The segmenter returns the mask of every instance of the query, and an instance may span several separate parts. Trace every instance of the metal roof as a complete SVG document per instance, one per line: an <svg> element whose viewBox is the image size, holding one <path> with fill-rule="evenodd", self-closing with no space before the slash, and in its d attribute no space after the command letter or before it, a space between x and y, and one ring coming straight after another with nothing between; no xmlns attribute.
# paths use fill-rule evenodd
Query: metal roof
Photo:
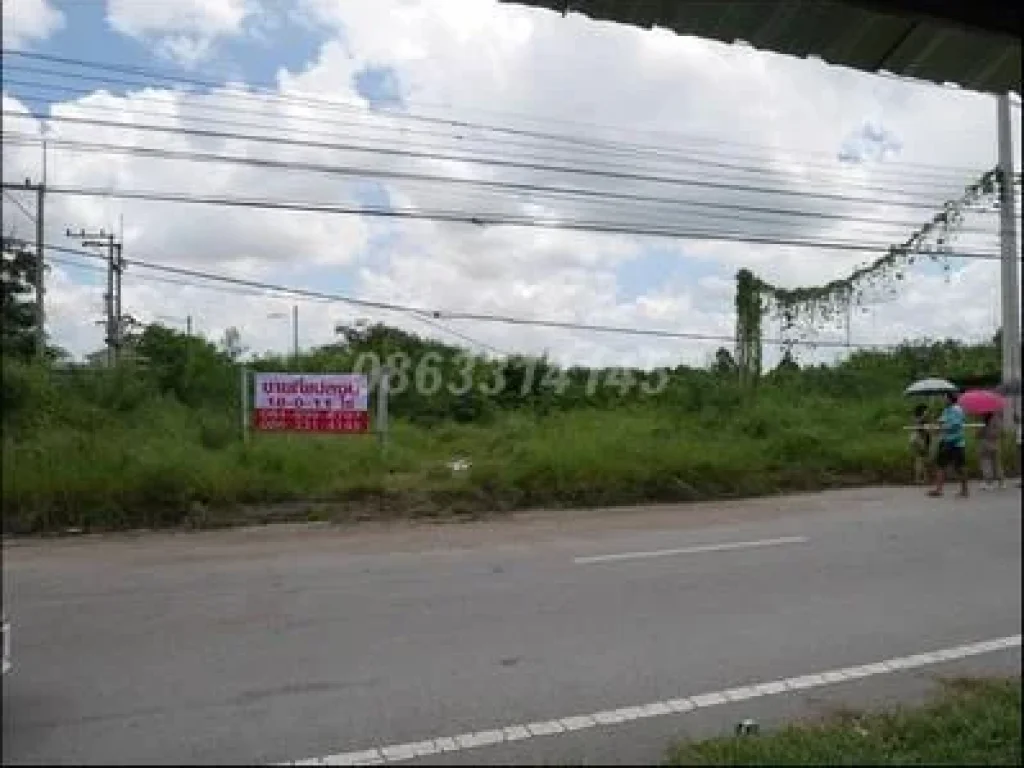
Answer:
<svg viewBox="0 0 1024 768"><path fill-rule="evenodd" d="M832 64L874 73L888 73L942 84L953 83L967 89L998 94L1021 91L1021 4L1012 1L930 2L923 0L864 1L798 0L498 0L508 3L582 14L590 18L649 28L655 26L690 35L731 43L743 40L754 48L803 57L814 56Z"/></svg>

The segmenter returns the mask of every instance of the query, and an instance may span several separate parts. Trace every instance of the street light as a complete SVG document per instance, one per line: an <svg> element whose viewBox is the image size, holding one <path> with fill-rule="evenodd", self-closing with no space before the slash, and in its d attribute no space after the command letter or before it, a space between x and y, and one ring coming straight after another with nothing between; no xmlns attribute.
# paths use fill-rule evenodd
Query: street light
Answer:
<svg viewBox="0 0 1024 768"><path fill-rule="evenodd" d="M293 305L291 314L292 334L292 353L294 362L297 366L299 355L298 332L298 305ZM274 312L267 315L268 319L279 319L288 317L287 313L281 312Z"/></svg>
<svg viewBox="0 0 1024 768"><path fill-rule="evenodd" d="M157 315L155 319L168 321L178 323L184 323L186 328L186 335L190 337L192 336L192 330L193 326L192 321L192 316L189 315L184 318L172 315Z"/></svg>

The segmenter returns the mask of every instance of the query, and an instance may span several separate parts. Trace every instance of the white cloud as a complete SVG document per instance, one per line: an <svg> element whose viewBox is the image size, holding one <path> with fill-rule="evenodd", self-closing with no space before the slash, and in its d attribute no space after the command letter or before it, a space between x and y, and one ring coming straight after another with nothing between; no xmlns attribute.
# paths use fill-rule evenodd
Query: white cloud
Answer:
<svg viewBox="0 0 1024 768"><path fill-rule="evenodd" d="M139 2L135 0L107 0L107 19L110 27L120 33L137 39L157 41L158 51L185 66L193 66L209 56L216 40L241 34L247 21L259 11L258 7L249 0L175 0L171 2Z"/></svg>
<svg viewBox="0 0 1024 768"><path fill-rule="evenodd" d="M64 26L65 20L64 14L54 6L51 0L6 0L2 4L3 47L8 48L22 48L34 42L42 42Z"/></svg>
<svg viewBox="0 0 1024 768"><path fill-rule="evenodd" d="M462 161L291 144L261 145L212 137L162 135L53 121L53 138L132 144L401 173L435 174L467 180L590 188L599 193L690 201L690 208L573 196L553 197L525 189L517 199L474 186L391 180L387 185L392 204L410 211L457 210L678 228L730 230L736 235L885 245L901 241L978 173L995 164L995 105L989 97L902 82L739 48L478 0L304 0L303 13L336 32L308 69L280 74L278 87L290 100L243 101L228 91L199 96L149 90L118 98L103 94L55 107L55 113L213 130L271 132L282 138L464 156ZM127 256L317 288L435 309L728 336L733 333L733 275L742 266L784 286L814 284L838 277L878 253L702 240L657 243L681 265L672 278L652 276L642 296L624 295L618 274L634 269L656 240L581 231L366 219L334 215L53 196L47 212L52 239L67 226L115 226L123 212ZM52 148L51 183L355 204L355 189L344 176L73 152ZM887 342L923 335L990 335L995 328L989 293L999 267L977 260L949 281L926 271L911 273L899 298L854 319L853 339ZM722 341L608 335L445 319L451 327L506 351L550 352L563 361L633 364L703 362ZM126 274L126 308L140 317L195 315L197 329L215 336L235 324L253 349L288 349L288 323L266 317L291 303L145 282L141 269ZM110 1L126 34L210 40L239 32L252 8L239 2L176 5ZM416 113L569 135L561 144L370 113L352 78L364 66L392 67ZM302 345L328 341L335 321L364 315L435 334L412 317L299 301ZM53 324L80 351L99 342L95 307L75 313L79 294L58 282L52 290L70 292ZM895 161L843 165L837 158L851 135L900 145ZM551 171L552 164L732 185L719 189ZM35 173L39 149L4 146L5 179ZM991 233L964 236L963 249L993 249L994 217L967 222ZM538 169L496 167L470 161L481 154L536 163ZM813 214L784 220L735 206L787 209ZM630 145L614 154L594 144L611 140ZM717 274L686 279L688 266ZM14 130L35 131L25 121L11 120ZM782 189L769 196L743 187ZM15 103L5 101L5 127Z"/></svg>

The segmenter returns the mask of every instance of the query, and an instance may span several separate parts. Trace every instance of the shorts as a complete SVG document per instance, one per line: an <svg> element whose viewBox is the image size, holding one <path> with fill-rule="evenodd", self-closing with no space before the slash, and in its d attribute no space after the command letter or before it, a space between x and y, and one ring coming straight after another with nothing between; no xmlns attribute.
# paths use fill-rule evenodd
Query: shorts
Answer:
<svg viewBox="0 0 1024 768"><path fill-rule="evenodd" d="M964 447L960 446L955 446L948 443L940 443L937 450L936 463L939 468L947 468L951 466L958 470L963 469L966 464L966 452Z"/></svg>

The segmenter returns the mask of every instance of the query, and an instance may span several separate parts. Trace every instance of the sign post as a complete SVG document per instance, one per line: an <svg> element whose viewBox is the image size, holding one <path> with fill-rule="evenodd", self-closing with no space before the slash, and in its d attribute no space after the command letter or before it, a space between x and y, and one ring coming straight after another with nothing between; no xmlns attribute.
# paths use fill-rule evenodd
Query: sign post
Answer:
<svg viewBox="0 0 1024 768"><path fill-rule="evenodd" d="M387 403L388 405L389 374L387 366L383 366L380 376L378 385L377 402L377 428L380 438L382 453L386 448L387 443L388 417Z"/></svg>
<svg viewBox="0 0 1024 768"><path fill-rule="evenodd" d="M243 364L240 371L241 375L240 398L241 423L243 442L248 442L249 436L249 378L248 371Z"/></svg>
<svg viewBox="0 0 1024 768"><path fill-rule="evenodd" d="M359 374L327 374L255 373L254 378L254 428L261 431L359 434L369 432L368 387L367 376Z"/></svg>

